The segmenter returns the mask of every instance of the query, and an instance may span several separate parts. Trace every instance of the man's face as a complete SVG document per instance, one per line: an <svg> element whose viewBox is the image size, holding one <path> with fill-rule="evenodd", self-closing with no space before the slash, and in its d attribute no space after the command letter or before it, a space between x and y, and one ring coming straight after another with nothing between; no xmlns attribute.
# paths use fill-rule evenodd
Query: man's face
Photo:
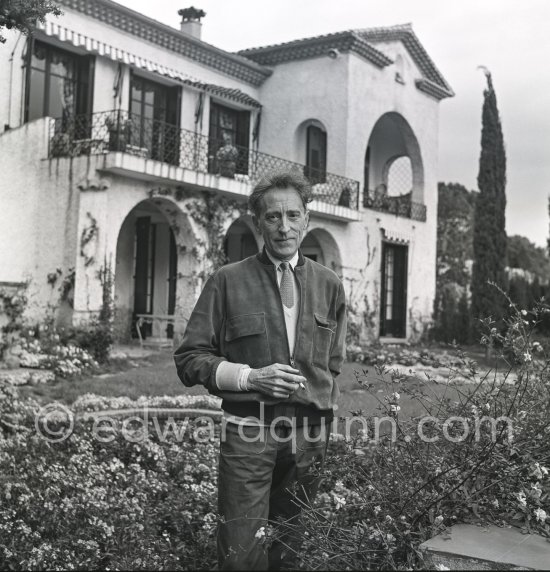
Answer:
<svg viewBox="0 0 550 572"><path fill-rule="evenodd" d="M262 210L259 218L253 217L254 223L258 232L262 234L265 244L266 250L274 257L281 260L290 260L298 250L308 223L309 215L305 210L298 192L292 186L282 189L272 189L263 196Z"/></svg>

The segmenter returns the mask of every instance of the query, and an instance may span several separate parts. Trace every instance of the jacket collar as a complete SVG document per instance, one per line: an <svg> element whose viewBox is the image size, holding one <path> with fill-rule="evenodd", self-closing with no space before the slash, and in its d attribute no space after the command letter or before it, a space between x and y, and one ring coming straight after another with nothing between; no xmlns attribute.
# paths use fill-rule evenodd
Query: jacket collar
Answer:
<svg viewBox="0 0 550 572"><path fill-rule="evenodd" d="M266 250L264 246L261 252L257 254L257 258L262 264L272 266L274 265L268 256ZM296 266L298 267L304 265L305 259L300 249L298 251L298 260Z"/></svg>

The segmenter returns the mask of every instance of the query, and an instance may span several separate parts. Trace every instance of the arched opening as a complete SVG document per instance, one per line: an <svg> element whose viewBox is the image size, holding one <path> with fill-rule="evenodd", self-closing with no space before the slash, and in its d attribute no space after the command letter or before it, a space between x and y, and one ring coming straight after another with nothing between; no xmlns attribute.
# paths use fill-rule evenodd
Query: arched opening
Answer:
<svg viewBox="0 0 550 572"><path fill-rule="evenodd" d="M369 138L365 160L365 167L364 206L369 207L383 203L386 197L390 196L407 198L417 203L423 204L424 182L424 172L420 148L416 137L407 121L399 113L391 112L382 115L376 123Z"/></svg>
<svg viewBox="0 0 550 572"><path fill-rule="evenodd" d="M233 222L227 231L224 243L224 249L226 257L228 263L237 262L257 253L259 249L255 235L252 229L252 224L248 215Z"/></svg>
<svg viewBox="0 0 550 572"><path fill-rule="evenodd" d="M410 194L412 189L413 183L412 170L410 158L407 156L403 156L395 159L388 164L387 181L387 190L388 196L402 196Z"/></svg>
<svg viewBox="0 0 550 572"><path fill-rule="evenodd" d="M300 247L303 255L310 258L334 271L338 274L341 274L342 262L339 248L334 238L329 232L322 228L312 228L305 236Z"/></svg>
<svg viewBox="0 0 550 572"><path fill-rule="evenodd" d="M132 338L139 337L161 345L170 345L174 332L177 301L178 264L179 252L175 230L179 230L163 211L160 201L146 200L138 204L128 213L121 226L117 241L115 275L115 308L117 319L117 338L128 341Z"/></svg>

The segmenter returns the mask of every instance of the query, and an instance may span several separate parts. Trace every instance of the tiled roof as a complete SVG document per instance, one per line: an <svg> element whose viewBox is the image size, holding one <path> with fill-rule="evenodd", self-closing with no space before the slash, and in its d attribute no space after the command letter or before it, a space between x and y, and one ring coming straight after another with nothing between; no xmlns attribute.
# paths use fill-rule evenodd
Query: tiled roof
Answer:
<svg viewBox="0 0 550 572"><path fill-rule="evenodd" d="M160 46L165 49L175 52L209 67L253 85L258 86L270 75L271 71L250 60L235 54L227 52L121 5L109 0L56 0L57 4L82 13L114 27L124 32Z"/></svg>
<svg viewBox="0 0 550 572"><path fill-rule="evenodd" d="M210 93L216 95L250 106L258 108L263 107L259 102L247 94L238 89L233 89L220 86L213 84L203 83L203 82L186 79L183 83Z"/></svg>
<svg viewBox="0 0 550 572"><path fill-rule="evenodd" d="M441 74L413 31L411 24L406 24L387 27L383 27L360 29L354 31L371 44L393 41L401 41L409 52L411 56L422 72L426 79L435 89L439 91L439 98L447 97L451 97L455 94L452 89ZM426 82L421 79L417 80L417 87L425 91Z"/></svg>
<svg viewBox="0 0 550 572"><path fill-rule="evenodd" d="M417 88L434 97L440 99L453 96L454 92L437 68L416 36L410 24L396 26L359 29L308 38L280 44L242 50L237 53L263 65L272 66L284 62L321 56L327 54L330 49L337 49L342 52L353 51L379 67L383 67L393 63L393 60L373 45L394 41L402 42L421 71L424 77L415 81Z"/></svg>
<svg viewBox="0 0 550 572"><path fill-rule="evenodd" d="M284 62L327 55L329 49L336 49L342 52L353 51L380 68L392 64L393 60L372 46L359 35L352 31L347 31L298 40L286 43L242 50L237 53L262 65L274 65Z"/></svg>

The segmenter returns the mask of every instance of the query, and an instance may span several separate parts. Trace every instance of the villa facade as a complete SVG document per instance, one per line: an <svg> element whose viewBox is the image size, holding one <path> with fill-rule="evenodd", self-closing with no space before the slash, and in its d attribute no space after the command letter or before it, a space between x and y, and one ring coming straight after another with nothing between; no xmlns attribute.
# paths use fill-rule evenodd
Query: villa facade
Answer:
<svg viewBox="0 0 550 572"><path fill-rule="evenodd" d="M56 307L61 321L76 324L97 313L104 301L106 274L111 274L118 335L123 340L139 333L159 340L179 337L206 277L217 262L240 260L263 247L245 207L256 178L274 168L298 168L315 185L309 225L302 247L304 254L335 270L344 280L353 321L365 339L415 339L431 321L435 288L439 101L454 94L409 25L360 29L229 53L200 40L201 14L195 10L181 10L181 29L172 28L108 0L59 0L64 15L49 18L31 37L7 31L7 43L0 47L0 205L0 285L7 288L27 283L30 297L29 316L38 317L48 305Z"/></svg>

